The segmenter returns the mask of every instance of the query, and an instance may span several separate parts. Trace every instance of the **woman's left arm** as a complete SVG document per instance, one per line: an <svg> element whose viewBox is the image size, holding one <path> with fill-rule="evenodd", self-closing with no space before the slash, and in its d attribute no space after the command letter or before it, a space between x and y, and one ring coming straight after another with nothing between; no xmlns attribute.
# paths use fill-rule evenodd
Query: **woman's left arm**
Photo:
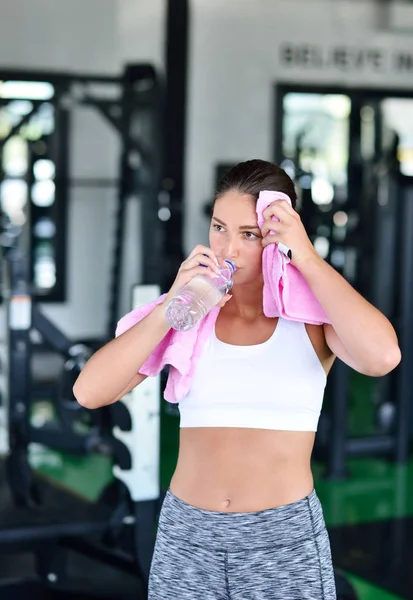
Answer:
<svg viewBox="0 0 413 600"><path fill-rule="evenodd" d="M331 321L331 325L325 323L324 330L327 344L333 353L352 368L366 375L379 377L387 374L397 366L402 358L395 330L388 319L377 309L365 299L332 267L317 254L306 232L298 214L287 202L281 200L275 202L264 211L265 222L262 229L264 247L270 243L283 243L292 250L292 264L299 270L306 280L310 288ZM274 215L280 222L271 220Z"/></svg>
<svg viewBox="0 0 413 600"><path fill-rule="evenodd" d="M332 352L351 367L364 374L377 377L385 375L395 368L401 360L401 354L395 330L387 318L364 298L331 266L316 254L299 264L299 269L307 281L312 291L331 321L331 325L325 323L324 328L326 341Z"/></svg>

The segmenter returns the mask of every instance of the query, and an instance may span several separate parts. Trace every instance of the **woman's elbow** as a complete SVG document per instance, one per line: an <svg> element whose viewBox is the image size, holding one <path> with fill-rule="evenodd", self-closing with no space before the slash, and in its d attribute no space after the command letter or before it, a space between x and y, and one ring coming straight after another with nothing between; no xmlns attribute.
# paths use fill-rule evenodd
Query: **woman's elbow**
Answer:
<svg viewBox="0 0 413 600"><path fill-rule="evenodd" d="M388 374L392 371L400 364L402 356L401 351L398 344L381 356L381 358L375 366L371 375L376 377L380 377L384 376Z"/></svg>
<svg viewBox="0 0 413 600"><path fill-rule="evenodd" d="M98 403L96 398L91 397L90 394L86 393L84 389L76 382L72 388L73 394L77 402L83 407L87 409L94 409L98 408L102 405Z"/></svg>

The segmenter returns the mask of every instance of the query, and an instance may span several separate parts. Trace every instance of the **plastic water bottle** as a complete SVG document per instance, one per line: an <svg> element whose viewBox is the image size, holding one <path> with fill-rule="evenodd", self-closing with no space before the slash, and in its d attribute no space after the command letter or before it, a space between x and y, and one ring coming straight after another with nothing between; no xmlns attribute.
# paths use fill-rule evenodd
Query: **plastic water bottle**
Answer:
<svg viewBox="0 0 413 600"><path fill-rule="evenodd" d="M186 331L194 327L212 308L216 306L232 287L233 283L233 274L236 269L235 264L228 260L224 260L226 266L219 266L220 274L213 278L203 275L196 275L189 283L185 285L169 303L166 310L166 320L173 329L180 331Z"/></svg>

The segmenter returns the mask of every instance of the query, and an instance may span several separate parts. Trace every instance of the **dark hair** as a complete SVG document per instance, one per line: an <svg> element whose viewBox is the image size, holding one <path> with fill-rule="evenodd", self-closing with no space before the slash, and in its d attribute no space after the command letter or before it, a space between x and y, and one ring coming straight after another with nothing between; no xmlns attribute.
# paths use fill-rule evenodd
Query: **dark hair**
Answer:
<svg viewBox="0 0 413 600"><path fill-rule="evenodd" d="M264 190L277 191L285 193L291 200L293 208L295 208L297 197L294 184L292 180L282 168L275 164L263 160L255 159L239 163L230 169L223 177L218 185L214 199L214 203L221 196L227 192L234 190L244 194L251 195L256 201L260 192Z"/></svg>

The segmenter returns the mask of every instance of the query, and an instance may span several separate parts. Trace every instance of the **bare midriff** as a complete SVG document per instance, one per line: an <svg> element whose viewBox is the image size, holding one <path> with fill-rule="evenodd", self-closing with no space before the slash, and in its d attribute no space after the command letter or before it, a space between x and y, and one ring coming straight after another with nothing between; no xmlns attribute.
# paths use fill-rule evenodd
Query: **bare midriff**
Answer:
<svg viewBox="0 0 413 600"><path fill-rule="evenodd" d="M180 448L176 469L170 484L171 492L186 503L205 510L223 512L255 512L293 503L309 495L313 489L313 479L310 462L315 436L315 432L277 431L261 429L231 428L181 428L180 433Z"/></svg>

